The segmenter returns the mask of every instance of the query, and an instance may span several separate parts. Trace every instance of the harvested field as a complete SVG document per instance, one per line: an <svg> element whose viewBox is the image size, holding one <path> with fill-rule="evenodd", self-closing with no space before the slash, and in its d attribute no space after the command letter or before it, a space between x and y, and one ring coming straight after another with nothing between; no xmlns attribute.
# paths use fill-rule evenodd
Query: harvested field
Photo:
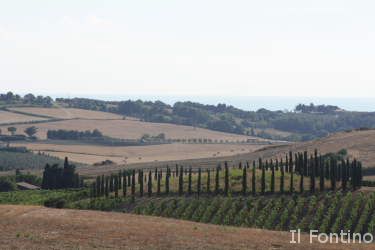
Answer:
<svg viewBox="0 0 375 250"><path fill-rule="evenodd" d="M74 119L78 118L83 119L121 119L124 117L122 116L106 112L86 110L82 109L68 108L50 108L30 107L18 107L9 109L12 110L38 115L49 116L54 118L67 119Z"/></svg>
<svg viewBox="0 0 375 250"><path fill-rule="evenodd" d="M37 124L34 125L38 128L37 136L42 139L46 139L46 134L48 130L66 129L67 130L81 130L79 131L99 129L104 135L116 138L129 139L139 139L143 134L157 135L161 133L165 134L167 138L177 139L200 138L205 138L215 140L230 140L228 141L245 140L249 138L263 140L258 138L249 136L226 133L205 129L186 126L163 123L154 123L131 120L86 120L79 119L75 120L70 120ZM28 125L17 125L16 127L21 131Z"/></svg>
<svg viewBox="0 0 375 250"><path fill-rule="evenodd" d="M0 124L16 123L21 122L25 122L38 121L47 120L44 118L38 117L25 115L21 114L14 113L0 110ZM3 131L5 132L6 129L2 128Z"/></svg>
<svg viewBox="0 0 375 250"><path fill-rule="evenodd" d="M339 250L352 249L373 249L373 245L357 244L322 244L315 242L310 245L308 235L302 235L300 244L290 244L291 237L290 233L273 231L219 226L162 218L109 212L57 209L53 209L34 206L21 206L1 205L0 210L0 226L3 230L0 236L0 246L6 249L130 249L254 249L335 249Z"/></svg>
<svg viewBox="0 0 375 250"><path fill-rule="evenodd" d="M12 143L16 146L24 146L36 152L44 152L48 154L62 158L67 156L73 161L91 164L108 159L120 164L145 163L160 161L172 161L212 157L229 156L248 152L252 152L265 146L260 145L221 144L168 144L144 146L110 147L111 146L80 145L37 143Z"/></svg>

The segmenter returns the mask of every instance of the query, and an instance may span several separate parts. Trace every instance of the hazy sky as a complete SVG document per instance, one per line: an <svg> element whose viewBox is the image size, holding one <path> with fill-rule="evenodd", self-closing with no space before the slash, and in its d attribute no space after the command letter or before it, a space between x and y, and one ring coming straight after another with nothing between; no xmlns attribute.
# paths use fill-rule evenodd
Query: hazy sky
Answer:
<svg viewBox="0 0 375 250"><path fill-rule="evenodd" d="M45 0L0 0L0 92L8 90L19 92L78 94L136 94L252 96L298 96L375 97L375 1L313 0L279 0L249 1L191 0L187 1L155 0L118 1L70 0L59 1Z"/></svg>

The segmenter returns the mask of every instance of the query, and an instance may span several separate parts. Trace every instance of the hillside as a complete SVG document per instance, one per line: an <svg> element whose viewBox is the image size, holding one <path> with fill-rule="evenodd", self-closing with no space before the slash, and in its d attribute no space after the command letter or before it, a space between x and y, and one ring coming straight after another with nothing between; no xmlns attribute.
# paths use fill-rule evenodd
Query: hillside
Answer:
<svg viewBox="0 0 375 250"><path fill-rule="evenodd" d="M251 229L217 226L171 219L116 213L90 211L42 208L35 206L19 206L1 205L0 210L0 226L3 230L0 239L0 245L8 249L71 249L75 248L84 249L96 248L101 249L302 249L373 249L372 245L359 244L354 245L334 244L330 245L317 243L309 244L308 235L302 235L301 244L290 244L290 232L279 232L255 229Z"/></svg>

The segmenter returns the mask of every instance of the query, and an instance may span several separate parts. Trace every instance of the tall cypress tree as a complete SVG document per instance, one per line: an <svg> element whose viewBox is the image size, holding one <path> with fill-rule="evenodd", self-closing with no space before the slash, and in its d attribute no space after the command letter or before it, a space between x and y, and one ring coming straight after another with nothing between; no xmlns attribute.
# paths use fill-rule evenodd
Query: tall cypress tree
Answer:
<svg viewBox="0 0 375 250"><path fill-rule="evenodd" d="M252 194L255 195L256 193L256 164L254 160L253 162L252 177Z"/></svg>
<svg viewBox="0 0 375 250"><path fill-rule="evenodd" d="M122 171L120 170L118 174L119 180L119 187L123 186L122 185Z"/></svg>
<svg viewBox="0 0 375 250"><path fill-rule="evenodd" d="M245 166L243 169L242 187L242 191L243 195L246 195L247 191L247 169Z"/></svg>
<svg viewBox="0 0 375 250"><path fill-rule="evenodd" d="M100 176L97 176L95 184L96 184L96 197L100 197L101 195L101 189L100 191L101 187L101 180Z"/></svg>
<svg viewBox="0 0 375 250"><path fill-rule="evenodd" d="M309 163L310 167L310 192L313 193L315 192L315 173L314 168L315 170L314 162L315 162L311 154L310 159L310 165Z"/></svg>
<svg viewBox="0 0 375 250"><path fill-rule="evenodd" d="M170 179L169 181L170 175L170 170L167 166L167 171L165 181L165 192L168 196L169 192L169 187Z"/></svg>
<svg viewBox="0 0 375 250"><path fill-rule="evenodd" d="M273 194L275 191L275 171L272 159L271 161L271 166L270 164L271 170L271 193Z"/></svg>
<svg viewBox="0 0 375 250"><path fill-rule="evenodd" d="M284 193L284 181L285 183L284 179L285 177L284 168L283 162L281 159L280 172L281 170L280 179L280 193Z"/></svg>
<svg viewBox="0 0 375 250"><path fill-rule="evenodd" d="M207 186L206 184L207 188L207 192L208 194L211 193L211 187L210 172L211 172L210 169L207 169Z"/></svg>
<svg viewBox="0 0 375 250"><path fill-rule="evenodd" d="M218 194L219 192L220 184L219 180L220 182L220 166L217 166L216 168L215 183L215 194Z"/></svg>
<svg viewBox="0 0 375 250"><path fill-rule="evenodd" d="M123 171L123 183L122 183L123 185L122 190L123 188L123 197L126 197L127 191L127 172L125 171Z"/></svg>
<svg viewBox="0 0 375 250"><path fill-rule="evenodd" d="M159 196L161 192L161 173L158 173L157 178L157 195Z"/></svg>
<svg viewBox="0 0 375 250"><path fill-rule="evenodd" d="M345 192L347 188L347 175L346 177L347 172L346 168L346 164L345 160L342 160L341 167L342 165L342 188Z"/></svg>
<svg viewBox="0 0 375 250"><path fill-rule="evenodd" d="M105 178L105 196L108 197L109 195L109 178L107 175Z"/></svg>
<svg viewBox="0 0 375 250"><path fill-rule="evenodd" d="M144 189L144 179L143 170L140 170L138 174L139 174L140 183L138 184L140 184L139 189L140 193L140 197L143 197Z"/></svg>
<svg viewBox="0 0 375 250"><path fill-rule="evenodd" d="M134 169L132 170L132 174L131 189L131 194L132 200L134 203L135 197L135 191L136 179L135 177L136 173Z"/></svg>
<svg viewBox="0 0 375 250"><path fill-rule="evenodd" d="M181 197L183 194L183 168L181 165L179 173L179 187L178 192Z"/></svg>
<svg viewBox="0 0 375 250"><path fill-rule="evenodd" d="M188 194L191 195L192 193L192 169L190 166L189 170L188 181Z"/></svg>
<svg viewBox="0 0 375 250"><path fill-rule="evenodd" d="M225 173L224 180L225 178L224 189L224 194L227 195L228 195L229 189L229 171L227 162L225 162Z"/></svg>
<svg viewBox="0 0 375 250"><path fill-rule="evenodd" d="M148 176L148 184L147 182L148 186L148 196L150 197L152 194L152 173L150 169Z"/></svg>
<svg viewBox="0 0 375 250"><path fill-rule="evenodd" d="M200 196L201 190L201 168L198 169L198 173L197 188L197 195Z"/></svg>
<svg viewBox="0 0 375 250"><path fill-rule="evenodd" d="M261 179L261 194L264 195L265 193L266 186L265 179L265 166L261 165L261 172L262 170ZM261 159L259 162L262 163Z"/></svg>
<svg viewBox="0 0 375 250"><path fill-rule="evenodd" d="M293 160L293 156L291 150L289 153L289 164L290 180L290 193L293 193L294 191L294 177Z"/></svg>
<svg viewBox="0 0 375 250"><path fill-rule="evenodd" d="M101 177L101 182L100 195L103 196L105 195L105 178L103 174Z"/></svg>
<svg viewBox="0 0 375 250"><path fill-rule="evenodd" d="M330 171L331 177L330 175L331 179L331 189L334 191L336 188L336 164L334 159L332 157L330 160Z"/></svg>
<svg viewBox="0 0 375 250"><path fill-rule="evenodd" d="M115 191L114 189L115 193L115 196L117 199L118 195L118 176L116 176L118 175L114 176L114 185Z"/></svg>
<svg viewBox="0 0 375 250"><path fill-rule="evenodd" d="M304 174L305 164L307 160L306 158L307 156L307 152L305 151L303 156L302 163L303 163L301 168L300 171L300 192L303 193L304 191ZM299 161L301 164L301 160L302 156L303 155L299 154L299 159L300 157Z"/></svg>
<svg viewBox="0 0 375 250"><path fill-rule="evenodd" d="M158 176L158 168L155 168L154 173L154 180L157 180Z"/></svg>
<svg viewBox="0 0 375 250"><path fill-rule="evenodd" d="M321 155L319 157L319 167L320 171L318 172L320 172L319 179L320 187L320 191L324 191L325 187L324 188L325 184L324 168L323 159Z"/></svg>

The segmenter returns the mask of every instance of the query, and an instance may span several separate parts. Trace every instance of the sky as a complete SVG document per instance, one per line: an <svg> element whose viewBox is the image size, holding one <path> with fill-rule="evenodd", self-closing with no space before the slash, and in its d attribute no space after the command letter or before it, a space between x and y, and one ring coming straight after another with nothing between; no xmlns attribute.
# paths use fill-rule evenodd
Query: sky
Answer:
<svg viewBox="0 0 375 250"><path fill-rule="evenodd" d="M10 90L20 93L32 92L41 94L78 95L167 95L227 97L232 96L295 96L375 98L375 14L375 1L317 0L313 1L291 0L267 0L261 1L241 0L191 0L187 1L155 0L120 1L72 0L57 1L45 0L0 0L0 92Z"/></svg>

